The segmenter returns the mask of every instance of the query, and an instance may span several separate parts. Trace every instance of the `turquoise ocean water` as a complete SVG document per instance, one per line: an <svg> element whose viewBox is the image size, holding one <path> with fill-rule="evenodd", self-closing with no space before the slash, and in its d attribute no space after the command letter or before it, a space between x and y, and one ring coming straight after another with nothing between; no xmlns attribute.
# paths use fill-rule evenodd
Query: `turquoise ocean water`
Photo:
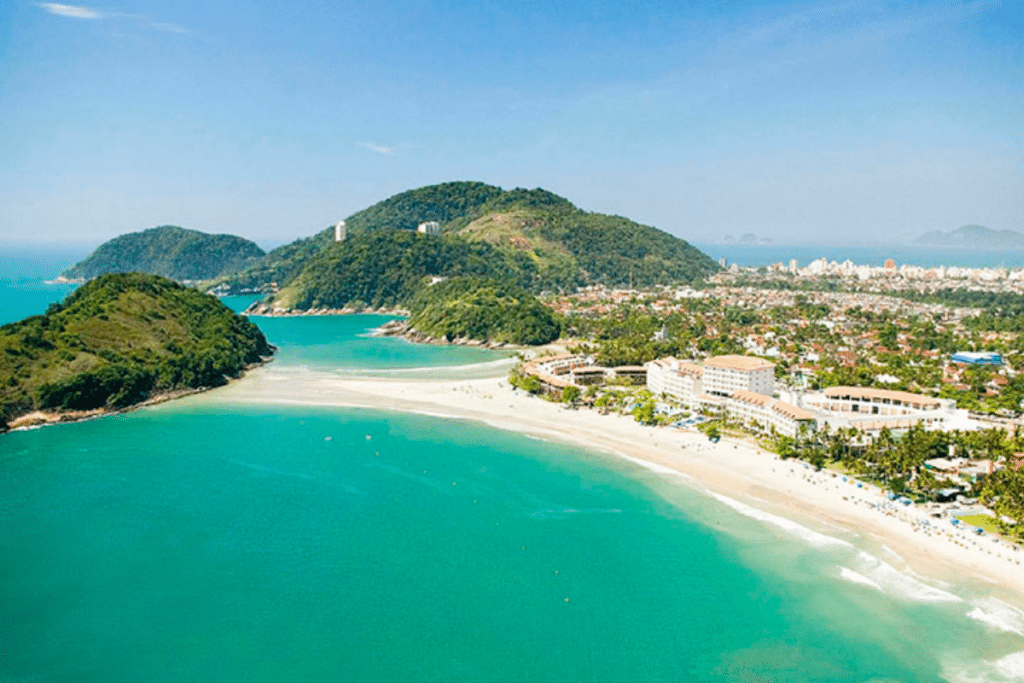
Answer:
<svg viewBox="0 0 1024 683"><path fill-rule="evenodd" d="M622 460L463 421L367 410L232 405L210 393L118 416L0 436L0 681L755 681L1024 681L1024 616L971 580L942 585L902 573L859 549L856 534L786 525L705 493L697 485ZM363 336L381 317L257 319L282 350L275 363L323 372L408 371L498 360L479 350L418 346Z"/></svg>

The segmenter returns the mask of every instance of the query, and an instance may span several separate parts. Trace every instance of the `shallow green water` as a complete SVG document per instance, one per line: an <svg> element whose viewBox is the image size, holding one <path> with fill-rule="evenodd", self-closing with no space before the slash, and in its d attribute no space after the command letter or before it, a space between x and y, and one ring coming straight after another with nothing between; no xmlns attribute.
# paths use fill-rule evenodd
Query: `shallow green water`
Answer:
<svg viewBox="0 0 1024 683"><path fill-rule="evenodd" d="M370 331L395 318L387 316L362 315L358 316L305 316L281 318L253 316L252 320L262 329L270 341L279 347L280 351L274 362L279 366L302 366L321 371L363 374L376 374L414 371L436 377L439 368L494 363L510 356L508 352L502 353L470 347L413 344L401 338L376 338L370 336Z"/></svg>
<svg viewBox="0 0 1024 683"><path fill-rule="evenodd" d="M820 571L836 553L813 554L795 539L783 539L678 484L675 505L651 489L644 472L562 447L466 423L359 411L234 408L229 412L181 403L110 419L7 435L1 459L0 612L8 625L3 675L59 681L500 680L754 680L789 681L938 680L941 667L934 654L963 649L949 629L968 628L982 639L988 636L952 610L885 598L834 581ZM768 554L754 562L745 542Z"/></svg>

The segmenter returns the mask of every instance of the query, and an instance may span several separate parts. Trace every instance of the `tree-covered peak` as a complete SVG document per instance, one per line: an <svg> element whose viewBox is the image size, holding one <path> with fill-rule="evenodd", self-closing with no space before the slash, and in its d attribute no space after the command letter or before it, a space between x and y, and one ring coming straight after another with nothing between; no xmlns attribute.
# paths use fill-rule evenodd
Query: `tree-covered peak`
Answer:
<svg viewBox="0 0 1024 683"><path fill-rule="evenodd" d="M541 188L532 189L517 188L504 192L486 205L485 210L489 212L501 212L517 208L536 209L567 209L572 210L577 209L570 201L556 194Z"/></svg>
<svg viewBox="0 0 1024 683"><path fill-rule="evenodd" d="M435 221L443 225L453 220L475 212L482 206L502 195L502 189L485 183L472 181L456 181L427 186L403 192L379 202L348 217L346 221L350 233L380 230L415 230L421 222Z"/></svg>
<svg viewBox="0 0 1024 683"><path fill-rule="evenodd" d="M9 422L37 410L56 413L124 408L170 392L220 385L273 352L260 329L213 297L162 277L136 273L105 274L87 283L43 314L0 327L0 423Z"/></svg>
<svg viewBox="0 0 1024 683"><path fill-rule="evenodd" d="M121 235L102 244L88 257L63 273L64 277L74 279L90 279L107 273L126 272L142 272L171 278L177 280L204 280L240 270L257 262L265 253L257 244L235 235L212 234L171 225L164 225L137 232Z"/></svg>

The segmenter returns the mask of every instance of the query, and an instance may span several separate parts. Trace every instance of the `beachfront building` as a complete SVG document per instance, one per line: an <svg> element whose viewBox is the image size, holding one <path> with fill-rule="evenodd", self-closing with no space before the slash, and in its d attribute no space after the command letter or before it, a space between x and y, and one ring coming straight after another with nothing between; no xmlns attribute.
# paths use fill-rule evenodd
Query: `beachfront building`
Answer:
<svg viewBox="0 0 1024 683"><path fill-rule="evenodd" d="M714 395L729 396L740 390L771 396L774 391L774 364L766 360L750 356L730 355L709 357L704 363L703 388L706 393Z"/></svg>
<svg viewBox="0 0 1024 683"><path fill-rule="evenodd" d="M899 391L858 387L836 386L817 392L786 395L783 400L773 398L774 364L760 358L736 355L711 357L698 364L669 357L647 363L647 388L655 394L671 399L686 409L720 415L739 422L756 432L781 434L794 436L802 430L814 430L826 423L832 428L857 428L870 437L876 437L883 428L898 434L918 424L930 429L972 429L976 427L963 410L957 410L955 401Z"/></svg>
<svg viewBox="0 0 1024 683"><path fill-rule="evenodd" d="M416 229L418 233L435 236L440 235L440 224L436 221L421 222Z"/></svg>
<svg viewBox="0 0 1024 683"><path fill-rule="evenodd" d="M524 364L523 371L525 375L536 377L540 382L543 389L549 392L560 392L567 387L574 385L573 378L573 372L580 369L595 367L593 357L580 354L564 354L534 359Z"/></svg>
<svg viewBox="0 0 1024 683"><path fill-rule="evenodd" d="M776 433L796 438L802 429L813 431L816 427L816 417L811 412L775 398L758 393L745 390L736 390L724 404L723 408L728 418L740 422L753 431L765 433Z"/></svg>
<svg viewBox="0 0 1024 683"><path fill-rule="evenodd" d="M701 364L669 357L647 363L647 387L652 393L669 398L690 410L716 414L739 422L752 431L764 433L775 433L795 437L803 430L813 431L817 425L817 418L812 412L773 397L774 381L774 364L756 357L729 355L708 358Z"/></svg>
<svg viewBox="0 0 1024 683"><path fill-rule="evenodd" d="M594 365L593 357L580 354L565 354L536 359L524 364L524 374L537 377L546 391L558 392L569 386L582 386L601 385L611 381L623 383L644 385L648 369L643 366L624 366L610 368Z"/></svg>
<svg viewBox="0 0 1024 683"><path fill-rule="evenodd" d="M648 362L645 366L647 370L646 381L647 388L657 396L666 396L674 399L692 410L696 409L696 397L703 392L703 369L695 363L687 361L681 361L673 357L668 357Z"/></svg>
<svg viewBox="0 0 1024 683"><path fill-rule="evenodd" d="M647 376L647 368L644 366L619 366L613 369L610 379L625 380L632 384L645 385Z"/></svg>
<svg viewBox="0 0 1024 683"><path fill-rule="evenodd" d="M817 414L820 421L835 427L854 427L871 436L877 435L883 428L896 433L905 431L918 424L930 429L970 428L963 411L957 411L955 401L899 391L860 387L836 386L817 392L805 394L800 397L801 406Z"/></svg>
<svg viewBox="0 0 1024 683"><path fill-rule="evenodd" d="M602 385L611 371L609 368L600 366L585 366L574 368L570 374L572 383L578 386Z"/></svg>

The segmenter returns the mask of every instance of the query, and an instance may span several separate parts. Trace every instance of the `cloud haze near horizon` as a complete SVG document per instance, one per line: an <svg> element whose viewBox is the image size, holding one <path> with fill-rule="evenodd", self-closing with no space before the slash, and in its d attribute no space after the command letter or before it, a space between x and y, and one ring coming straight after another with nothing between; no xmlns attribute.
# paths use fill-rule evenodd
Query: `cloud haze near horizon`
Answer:
<svg viewBox="0 0 1024 683"><path fill-rule="evenodd" d="M989 2L719 4L709 9L656 0L629 8L613 2L572 3L453 2L443 7L410 0L385 5L361 0L343 5L179 1L174 3L89 6L18 2L5 11L13 39L0 49L0 128L0 223L5 241L95 241L162 224L238 234L269 244L304 236L398 191L449 180L478 180L506 187L545 187L587 210L624 215L699 243L751 232L779 243L909 241L929 230L951 230L967 222L1024 232L1024 136L1018 113L1024 93L1023 19L1014 3Z"/></svg>

